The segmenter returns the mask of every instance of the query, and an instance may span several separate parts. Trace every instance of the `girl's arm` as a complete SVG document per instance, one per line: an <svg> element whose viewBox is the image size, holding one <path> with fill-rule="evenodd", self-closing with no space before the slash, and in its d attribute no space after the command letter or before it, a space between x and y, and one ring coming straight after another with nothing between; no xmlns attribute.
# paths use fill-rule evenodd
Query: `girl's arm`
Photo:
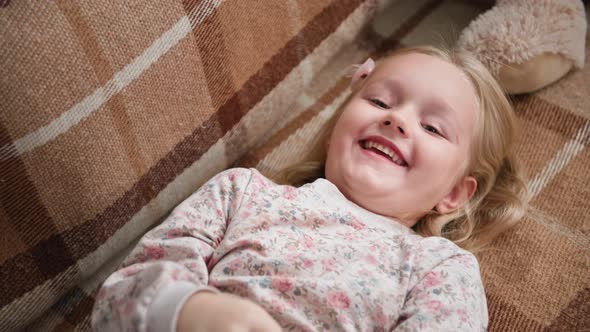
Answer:
<svg viewBox="0 0 590 332"><path fill-rule="evenodd" d="M92 323L95 330L114 331L146 331L149 326L149 331L174 331L179 310L189 296L199 291L218 291L207 286L210 260L213 252L224 236L227 225L240 205L246 188L252 175L252 171L247 169L230 169L215 176L173 210L170 216L161 224L146 234L117 271L106 280L100 290L93 310Z"/></svg>
<svg viewBox="0 0 590 332"><path fill-rule="evenodd" d="M486 299L481 280L478 263L475 257L469 253L453 255L444 260L424 275L408 294L400 316L403 317L393 331L397 332L402 331L487 331L488 317Z"/></svg>

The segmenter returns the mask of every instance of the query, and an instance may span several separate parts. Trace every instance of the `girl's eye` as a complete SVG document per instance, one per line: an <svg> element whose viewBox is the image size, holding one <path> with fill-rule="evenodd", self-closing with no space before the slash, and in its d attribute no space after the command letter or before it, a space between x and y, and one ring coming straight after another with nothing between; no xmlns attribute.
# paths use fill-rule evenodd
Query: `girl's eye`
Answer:
<svg viewBox="0 0 590 332"><path fill-rule="evenodd" d="M436 135L441 136L442 136L441 132L435 127L430 125L423 125L423 128L427 131Z"/></svg>
<svg viewBox="0 0 590 332"><path fill-rule="evenodd" d="M377 106L377 107L385 109L387 109L390 107L387 104L382 101L378 99L370 99L370 102Z"/></svg>

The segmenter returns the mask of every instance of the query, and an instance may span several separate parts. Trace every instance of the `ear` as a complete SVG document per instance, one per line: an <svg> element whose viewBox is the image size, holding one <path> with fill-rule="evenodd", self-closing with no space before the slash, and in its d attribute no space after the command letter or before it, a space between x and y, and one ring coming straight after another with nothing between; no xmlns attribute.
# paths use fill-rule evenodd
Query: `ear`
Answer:
<svg viewBox="0 0 590 332"><path fill-rule="evenodd" d="M352 79L350 84L353 89L354 90L358 85L365 78L372 72L375 67L375 62L370 58L369 58L361 65L360 65L353 75Z"/></svg>
<svg viewBox="0 0 590 332"><path fill-rule="evenodd" d="M470 176L466 176L457 183L452 189L434 208L441 214L446 214L454 211L464 206L471 198L474 194L477 188L477 182L474 178Z"/></svg>

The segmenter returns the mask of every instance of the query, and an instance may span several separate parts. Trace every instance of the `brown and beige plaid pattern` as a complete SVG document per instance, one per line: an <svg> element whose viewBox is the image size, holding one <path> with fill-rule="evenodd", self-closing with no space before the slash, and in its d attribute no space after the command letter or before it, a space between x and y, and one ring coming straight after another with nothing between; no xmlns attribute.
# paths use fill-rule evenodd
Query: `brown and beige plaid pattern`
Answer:
<svg viewBox="0 0 590 332"><path fill-rule="evenodd" d="M98 288L138 238L209 177L227 167L246 152L250 152L236 164L270 171L292 163L319 126L345 97L350 64L395 47L453 39L484 8L468 1L438 0L215 1L171 1L90 2L57 0L48 2L11 1L0 13L0 330L89 330L89 314ZM543 224L530 217L496 242L493 249L481 257L491 316L491 331L574 330L589 329L589 230L588 215L590 191L583 183L588 180L590 111L585 104L589 92L590 71L573 73L556 85L537 94L515 100L524 128L519 147L531 179L536 205L551 217Z"/></svg>

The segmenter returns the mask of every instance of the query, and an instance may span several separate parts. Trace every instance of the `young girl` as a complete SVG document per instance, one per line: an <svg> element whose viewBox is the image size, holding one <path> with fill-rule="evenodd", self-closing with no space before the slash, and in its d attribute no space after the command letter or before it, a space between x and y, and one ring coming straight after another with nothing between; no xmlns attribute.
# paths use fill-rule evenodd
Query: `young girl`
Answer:
<svg viewBox="0 0 590 332"><path fill-rule="evenodd" d="M92 323L95 329L109 331L383 331L486 331L489 317L477 259L469 250L477 250L519 219L525 209L524 186L515 167L510 146L514 135L515 115L497 83L481 64L465 53L439 50L431 47L416 47L395 52L376 65L369 58L352 77L351 95L334 118L325 127L303 164L283 173L276 181L289 183L280 186L253 169L230 169L215 176L175 209L165 222L146 234L121 267L106 280L97 297Z"/></svg>

